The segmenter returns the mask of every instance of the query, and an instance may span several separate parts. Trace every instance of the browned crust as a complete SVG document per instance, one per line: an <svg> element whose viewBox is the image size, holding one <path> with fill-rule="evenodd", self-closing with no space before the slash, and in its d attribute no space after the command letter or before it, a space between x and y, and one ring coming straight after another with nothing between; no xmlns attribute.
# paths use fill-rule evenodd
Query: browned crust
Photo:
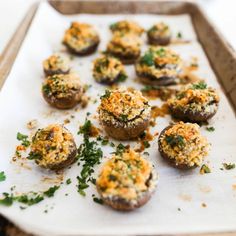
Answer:
<svg viewBox="0 0 236 236"><path fill-rule="evenodd" d="M174 125L170 125L168 126L164 129L162 131L159 136L158 141L158 149L163 159L167 161L170 165L178 169L187 170L193 169L197 167L197 165L191 166L186 165L188 164L177 164L175 160L175 159L169 157L163 150L161 143L161 139L165 136L165 132L173 126Z"/></svg>
<svg viewBox="0 0 236 236"><path fill-rule="evenodd" d="M97 189L97 190L105 204L111 207L116 210L121 211L131 211L141 207L142 206L147 203L150 199L155 190L155 189L152 191L148 191L140 197L139 197L135 203L133 203L130 201L125 200L124 198L115 197L107 198L109 197L104 197L101 190L98 185L96 185ZM153 174L151 174L149 179L148 182L152 181Z"/></svg>
<svg viewBox="0 0 236 236"><path fill-rule="evenodd" d="M71 47L67 42L63 42L63 43L67 48L68 51L72 54L79 56L84 56L89 55L95 52L100 42L100 40L98 40L86 48L82 50L79 51Z"/></svg>
<svg viewBox="0 0 236 236"><path fill-rule="evenodd" d="M218 109L218 104L219 103L216 103L211 106L216 105L217 107L214 112L202 112L191 110L190 109L185 111L182 110L184 109L176 108L172 107L174 106L169 106L170 111L173 117L174 116L176 118L184 121L195 122L199 123L200 122L204 122L213 117L216 113Z"/></svg>
<svg viewBox="0 0 236 236"><path fill-rule="evenodd" d="M115 126L112 124L108 122L103 122L102 120L102 124L107 134L111 137L118 140L131 140L136 138L143 133L144 130L146 130L149 124L149 119L146 119L134 126L131 126L131 127L125 123L124 124L124 125Z"/></svg>
<svg viewBox="0 0 236 236"><path fill-rule="evenodd" d="M136 69L136 73L138 76L140 81L145 84L159 86L164 86L176 84L178 80L178 78L176 77L163 76L158 78L155 77L147 74L145 73L138 73Z"/></svg>
<svg viewBox="0 0 236 236"><path fill-rule="evenodd" d="M169 44L170 44L171 37L170 36L162 37L155 37L151 36L148 32L147 36L148 38L148 43L152 45L158 45L165 46Z"/></svg>
<svg viewBox="0 0 236 236"><path fill-rule="evenodd" d="M82 97L83 93L82 91L78 91L76 92L72 92L72 95L70 97L62 98L57 98L54 96L49 96L44 92L43 91L43 96L47 103L56 108L61 109L70 109L76 106L80 101Z"/></svg>
<svg viewBox="0 0 236 236"><path fill-rule="evenodd" d="M46 77L51 76L58 74L68 74L70 71L70 69L69 69L65 71L64 71L60 69L56 70L52 70L48 69L50 70L44 69L44 72Z"/></svg>

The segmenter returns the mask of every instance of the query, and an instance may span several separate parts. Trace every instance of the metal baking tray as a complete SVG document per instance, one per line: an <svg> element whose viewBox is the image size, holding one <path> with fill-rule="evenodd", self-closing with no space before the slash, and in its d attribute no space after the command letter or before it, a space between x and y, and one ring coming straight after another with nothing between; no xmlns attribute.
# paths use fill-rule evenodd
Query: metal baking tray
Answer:
<svg viewBox="0 0 236 236"><path fill-rule="evenodd" d="M166 1L134 1L130 0L126 1L104 0L94 1L96 0L70 0L64 1L56 0L52 0L48 2L58 11L63 14L91 13L98 14L113 14L124 13L135 14L140 13L163 14L175 15L182 14L190 14L199 41L203 47L213 69L217 77L223 88L225 93L236 113L236 54L234 50L212 24L207 17L199 7L199 6L192 2ZM0 58L0 89L1 89L9 73L14 62L15 58L33 19L38 7L38 4L34 4L29 10L2 54ZM27 235L10 225L11 233L9 229L9 223L4 219L0 217L0 235ZM226 232L224 233L219 233L219 235L234 235L236 232ZM203 235L213 235L209 233L207 234L200 234ZM6 228L8 228L8 233L6 233Z"/></svg>

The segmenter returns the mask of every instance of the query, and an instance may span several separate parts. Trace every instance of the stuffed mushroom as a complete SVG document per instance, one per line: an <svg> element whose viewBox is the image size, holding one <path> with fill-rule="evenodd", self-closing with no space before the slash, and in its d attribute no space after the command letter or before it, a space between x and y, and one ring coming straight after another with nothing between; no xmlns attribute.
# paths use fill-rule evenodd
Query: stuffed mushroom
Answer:
<svg viewBox="0 0 236 236"><path fill-rule="evenodd" d="M110 25L110 29L112 32L113 33L121 33L119 34L133 33L139 36L141 36L144 31L144 29L137 23L133 21L125 20L121 20L123 21L119 21Z"/></svg>
<svg viewBox="0 0 236 236"><path fill-rule="evenodd" d="M62 74L58 75L48 76L43 84L42 89L43 96L44 98L50 105L59 109L67 109L72 108L78 104L81 100L83 95L84 95L84 89L77 75L73 74L69 74L63 75Z"/></svg>
<svg viewBox="0 0 236 236"><path fill-rule="evenodd" d="M72 164L76 160L77 150L75 142L72 135L64 126L56 124L52 124L42 129L38 129L38 130L32 138L31 149L30 153L28 158L35 161L36 164L43 168L54 170L58 170L66 167Z"/></svg>
<svg viewBox="0 0 236 236"><path fill-rule="evenodd" d="M68 74L70 70L69 61L66 57L60 54L54 54L50 56L50 57L43 61L43 66L44 72L46 76L51 76L55 74Z"/></svg>
<svg viewBox="0 0 236 236"><path fill-rule="evenodd" d="M128 140L136 138L148 127L150 119L150 115L151 109L146 98L142 95L140 91L134 90L129 90L122 88L115 90L106 90L105 94L101 98L101 102L98 108L99 119L105 130L109 136L119 140Z"/></svg>
<svg viewBox="0 0 236 236"><path fill-rule="evenodd" d="M69 29L67 30L66 31L63 39L63 43L71 53L79 55L87 55L92 53L96 50L98 45L100 41L97 31L90 25L85 23L76 22L72 22L72 23Z"/></svg>
<svg viewBox="0 0 236 236"><path fill-rule="evenodd" d="M141 49L140 50L141 42L140 37L135 34L131 33L126 33L128 34L114 34L111 40L108 44L107 48L107 52L115 57L119 58L124 64L132 64L137 60L140 55Z"/></svg>
<svg viewBox="0 0 236 236"><path fill-rule="evenodd" d="M179 55L170 49L165 47L150 47L148 51L139 59L135 66L136 73L142 82L146 84L163 86L177 83L179 79L178 77L181 71L182 67L182 61Z"/></svg>
<svg viewBox="0 0 236 236"><path fill-rule="evenodd" d="M149 44L156 45L168 45L170 43L171 37L171 33L170 29L168 25L162 22L161 22L154 25L148 30L147 35Z"/></svg>
<svg viewBox="0 0 236 236"><path fill-rule="evenodd" d="M145 159L137 153L132 150L128 150L120 155L115 155L109 160L105 163L96 182L97 189L101 196L104 202L111 207L117 210L128 211L133 210L144 205L148 201L155 190L157 181L157 175L152 165L149 161Z"/></svg>
<svg viewBox="0 0 236 236"><path fill-rule="evenodd" d="M161 133L159 137L158 143L159 147L159 151L162 157L175 167L181 169L190 169L195 167L200 166L208 152L209 148L209 144L205 138L200 133L200 127L196 124L180 122L173 125L166 127Z"/></svg>
<svg viewBox="0 0 236 236"><path fill-rule="evenodd" d="M196 122L202 122L206 121L211 118L215 115L218 108L219 98L218 94L215 89L211 88L212 87L207 87L207 84L203 82L192 84L185 87L181 90L172 98L167 101L170 110L172 115L177 118L185 121Z"/></svg>
<svg viewBox="0 0 236 236"><path fill-rule="evenodd" d="M124 67L120 60L111 56L106 55L102 55L102 56L98 58L94 61L93 68L93 76L94 78L97 82L110 85L116 82L123 82L127 77Z"/></svg>

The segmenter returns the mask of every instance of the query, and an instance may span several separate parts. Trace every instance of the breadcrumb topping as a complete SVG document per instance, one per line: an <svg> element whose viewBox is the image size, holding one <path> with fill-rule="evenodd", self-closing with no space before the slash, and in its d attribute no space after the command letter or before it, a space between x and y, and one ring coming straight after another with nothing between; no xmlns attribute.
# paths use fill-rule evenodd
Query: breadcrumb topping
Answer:
<svg viewBox="0 0 236 236"><path fill-rule="evenodd" d="M176 165L180 165L182 164L186 165L190 167L197 165L197 166L201 165L202 161L203 161L204 157L208 155L209 145L205 137L201 136L200 129L199 125L190 123L180 122L165 130L164 134L160 136L160 141L161 147L164 153L171 159L175 160Z"/></svg>
<svg viewBox="0 0 236 236"><path fill-rule="evenodd" d="M61 74L59 75L55 75L47 77L44 83L42 89L44 94L45 92L48 97L52 96L58 98L64 98L74 96L74 94L78 94L78 99L79 101L84 91L79 78L77 75L73 74L67 74L65 75Z"/></svg>
<svg viewBox="0 0 236 236"><path fill-rule="evenodd" d="M148 75L157 79L167 76L170 77L177 77L181 70L182 65L182 61L180 57L180 56L170 49L166 47L150 47L148 51L141 57L139 61L136 65L135 67L138 74L143 74Z"/></svg>
<svg viewBox="0 0 236 236"><path fill-rule="evenodd" d="M186 86L180 91L178 92L174 98L171 98L167 101L168 105L174 109L176 108L185 111L190 109L196 111L200 112L204 111L208 112L211 111L213 105L215 110L216 108L217 110L217 105L219 102L219 96L215 89L208 87L205 83L201 82L197 83Z"/></svg>
<svg viewBox="0 0 236 236"><path fill-rule="evenodd" d="M97 31L89 24L77 22L72 22L72 23L69 29L67 30L66 31L64 36L63 43L67 44L74 49L79 51L87 48L93 44L99 41L99 37Z"/></svg>
<svg viewBox="0 0 236 236"><path fill-rule="evenodd" d="M136 34L130 33L126 33L128 34L114 34L111 40L108 44L107 49L107 51L113 54L117 54L121 55L125 57L127 55L139 55L140 53L141 40Z"/></svg>
<svg viewBox="0 0 236 236"><path fill-rule="evenodd" d="M93 70L93 75L96 81L101 82L105 81L103 80L113 81L119 77L119 75L123 75L126 76L125 70L123 64L117 59L113 57L105 55L102 55L102 56L98 58L94 61Z"/></svg>
<svg viewBox="0 0 236 236"><path fill-rule="evenodd" d="M69 71L70 67L69 66L69 59L64 56L60 54L54 54L50 56L50 57L43 61L43 66L45 70L48 70L57 72L58 70L64 72Z"/></svg>
<svg viewBox="0 0 236 236"><path fill-rule="evenodd" d="M114 33L132 33L136 34L140 36L144 31L144 29L137 23L133 21L127 20L123 20L112 24L110 27L111 31Z"/></svg>
<svg viewBox="0 0 236 236"><path fill-rule="evenodd" d="M131 201L136 200L145 193L153 191L156 185L156 175L154 174L153 167L150 162L145 159L133 150L129 149L120 156L115 155L109 160L105 163L98 178L96 182L103 196L103 197L120 198Z"/></svg>
<svg viewBox="0 0 236 236"><path fill-rule="evenodd" d="M98 108L99 116L100 120L104 122L110 122L116 126L119 122L124 123L128 123L134 120L134 123L143 121L150 118L150 107L147 99L143 96L141 92L136 90L128 90L124 88L120 88L112 91L107 91L105 95L101 97L101 103Z"/></svg>
<svg viewBox="0 0 236 236"><path fill-rule="evenodd" d="M72 134L65 128L61 125L55 124L53 124L46 127L47 128L40 129L39 128L32 139L31 150L31 155L33 155L38 158L35 158L35 160L38 165L42 167L47 168L53 165L59 164L64 161L68 159L68 155L70 155L70 154L75 147L75 143L74 143Z"/></svg>
<svg viewBox="0 0 236 236"><path fill-rule="evenodd" d="M156 24L151 27L148 31L149 36L154 37L152 38L165 37L169 37L171 33L169 26L163 22L160 22Z"/></svg>

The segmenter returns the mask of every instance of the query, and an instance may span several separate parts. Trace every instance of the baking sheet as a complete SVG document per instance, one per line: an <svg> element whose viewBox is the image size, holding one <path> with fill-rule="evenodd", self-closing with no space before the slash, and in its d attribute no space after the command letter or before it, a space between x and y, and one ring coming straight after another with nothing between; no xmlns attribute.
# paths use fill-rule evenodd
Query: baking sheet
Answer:
<svg viewBox="0 0 236 236"><path fill-rule="evenodd" d="M218 113L210 122L210 126L214 126L215 131L211 133L202 128L202 132L212 144L212 149L206 161L212 170L212 174L200 175L198 169L186 172L175 170L163 162L157 150L157 137L152 143L148 150L150 154L149 158L154 164L159 176L158 188L149 203L140 209L129 213L116 212L105 206L98 205L92 201L91 195L96 192L94 186L89 187L86 198L81 197L76 190L76 177L80 172L80 168L76 164L70 169L65 170L63 177L64 181L68 178L72 178L72 184L68 185L63 184L54 197L22 211L17 204L9 208L0 206L0 212L14 222L27 231L43 235L80 235L143 234L186 233L230 231L236 230L236 191L233 187L236 183L236 170L226 171L220 170L223 162L235 162L236 145L236 129L235 117L229 103L223 93L197 39L188 15L170 16L146 15L89 15L63 16L58 13L46 3L41 3L34 20L14 64L11 72L0 94L0 145L1 171L5 171L8 180L0 183L0 192L9 191L10 187L15 185L17 191L21 192L45 190L56 183L60 177L51 172L39 169L30 160L25 167L9 163L14 153L15 147L18 143L15 135L19 131L25 134L30 134L25 125L29 120L38 119L40 127L56 122L61 123L72 114L76 117L66 126L73 134L78 145L83 140L76 134L79 127L84 121L86 113L89 111L95 114L98 103L90 103L86 109L78 111L58 111L49 107L44 101L40 92L43 79L42 66L42 61L55 51L62 50L61 41L64 31L73 19L93 24L99 31L101 38L100 50L104 50L107 43L111 36L107 26L120 19L133 19L140 23L143 27L148 28L156 21L162 20L169 24L175 35L180 30L185 39L192 40L190 44L175 45L170 46L175 50L187 61L193 56L197 56L199 60L199 70L195 73L206 80L208 84L220 90L221 101ZM98 56L97 52L91 56L80 58L76 58L72 61L74 70L80 75L81 81L93 85L87 92L95 101L106 87L94 83L91 73L91 62ZM134 82L135 75L133 66L126 66L129 78L125 85L139 89L143 86ZM162 130L170 121L169 117L158 118L156 127L151 129L152 133ZM113 150L109 148L103 148L105 160ZM160 100L152 100L150 105L161 105ZM51 183L43 181L46 177L51 177ZM98 127L98 122L92 118L93 123ZM202 207L202 203L206 203L207 207ZM47 215L43 212L48 209ZM146 49L145 44L141 50Z"/></svg>

